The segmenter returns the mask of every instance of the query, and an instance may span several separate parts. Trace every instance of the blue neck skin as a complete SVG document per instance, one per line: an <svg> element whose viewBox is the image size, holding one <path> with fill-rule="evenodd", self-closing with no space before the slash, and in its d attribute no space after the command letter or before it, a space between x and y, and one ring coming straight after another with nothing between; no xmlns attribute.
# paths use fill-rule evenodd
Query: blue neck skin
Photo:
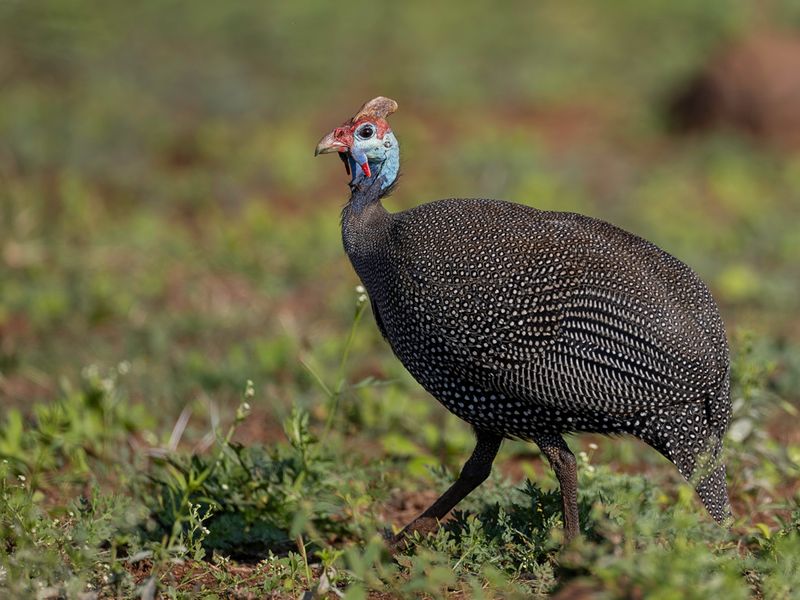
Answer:
<svg viewBox="0 0 800 600"><path fill-rule="evenodd" d="M399 172L400 162L399 146L391 131L383 138L391 142L390 148L381 147L380 157L374 156L375 152L370 152L367 156L371 177L367 178L358 162L349 154L348 159L352 177L350 184L352 195L350 202L351 209L356 213L360 213L367 206L377 201L387 193L389 187L396 181ZM372 187L379 184L380 190L376 192Z"/></svg>

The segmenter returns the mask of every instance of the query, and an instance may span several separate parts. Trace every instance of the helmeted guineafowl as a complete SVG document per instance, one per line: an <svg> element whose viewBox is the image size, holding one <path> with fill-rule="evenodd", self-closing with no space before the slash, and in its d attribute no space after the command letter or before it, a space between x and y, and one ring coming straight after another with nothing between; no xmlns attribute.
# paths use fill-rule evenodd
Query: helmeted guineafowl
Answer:
<svg viewBox="0 0 800 600"><path fill-rule="evenodd" d="M514 203L485 199L445 199L391 214L379 202L397 180L400 147L385 118L398 108L395 101L380 96L366 103L354 117L323 137L315 153L338 152L351 176L351 196L341 215L344 248L369 295L377 325L402 363L426 390L475 429L478 444L453 486L394 539L398 543L406 532L431 530L459 501L487 478L503 437L535 441L551 464L561 486L566 540L579 533L576 461L561 435L570 432L630 433L663 453L696 488L702 502L717 522L727 522L731 516L720 453L730 417L728 348L723 324L711 293L689 267L651 243L603 221L572 213L542 211Z"/></svg>

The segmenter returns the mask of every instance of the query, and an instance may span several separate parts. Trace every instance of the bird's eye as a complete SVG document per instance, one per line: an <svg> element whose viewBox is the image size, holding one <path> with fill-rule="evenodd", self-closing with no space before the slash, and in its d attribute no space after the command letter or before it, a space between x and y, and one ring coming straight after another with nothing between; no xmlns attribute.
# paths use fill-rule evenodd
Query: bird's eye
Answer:
<svg viewBox="0 0 800 600"><path fill-rule="evenodd" d="M369 139L374 135L375 131L373 125L367 124L360 128L357 132L358 136L363 139Z"/></svg>

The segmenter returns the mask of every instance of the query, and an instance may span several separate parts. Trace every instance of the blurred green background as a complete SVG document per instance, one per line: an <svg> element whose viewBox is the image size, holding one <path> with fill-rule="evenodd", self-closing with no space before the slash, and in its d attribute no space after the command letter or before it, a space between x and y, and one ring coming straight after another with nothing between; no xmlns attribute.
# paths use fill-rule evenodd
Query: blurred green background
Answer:
<svg viewBox="0 0 800 600"><path fill-rule="evenodd" d="M666 136L664 110L668 98L723 43L760 25L800 23L800 7L794 2L768 3L730 2L507 3L500 7L469 1L456 4L347 2L182 2L66 2L0 2L0 276L1 388L5 404L47 399L61 376L75 376L86 364L113 365L124 359L134 364L137 398L159 407L177 406L199 390L232 393L246 376L275 387L295 378L297 349L322 347L348 327L354 277L338 241L338 210L348 195L339 161L311 158L316 140L373 95L385 94L401 103L392 123L404 150L402 187L387 203L395 210L448 195L500 197L549 209L580 211L609 220L651 239L695 268L711 285L732 331L741 324L787 342L799 332L800 157L775 151L731 133L681 139ZM371 327L364 327L358 343L374 342L362 360L389 354Z"/></svg>
<svg viewBox="0 0 800 600"><path fill-rule="evenodd" d="M331 381L338 372L343 344L352 326L357 280L340 246L339 212L349 193L339 160L312 157L317 140L374 95L392 96L401 107L390 121L402 147L403 173L399 190L385 202L394 211L441 197L498 197L553 210L576 211L609 220L656 243L693 267L709 283L727 324L735 356L752 349L764 365L764 390L796 404L800 373L800 151L728 127L679 136L670 129L669 103L723 48L749 36L800 30L800 4L792 0L756 1L480 2L211 2L165 1L117 2L0 0L0 411L29 416L35 406L51 404L77 381L111 370L121 373L126 404L143 407L132 436L149 447L166 446L181 410L192 411L180 448L194 444L221 420L232 419L246 380L255 382L254 419L245 423L236 438L251 444L273 441L292 406L305 407L317 424L330 417L316 378ZM396 362L368 314L357 328L345 372L347 382L380 381L383 385L346 388L342 430L376 441L383 452L441 457L455 467L470 448L469 430L427 397ZM741 440L755 430L785 446L800 441L772 400L738 424ZM604 459L635 462L633 445L599 442ZM86 469L44 475L43 482L85 481ZM757 505L760 493L742 484L740 505Z"/></svg>

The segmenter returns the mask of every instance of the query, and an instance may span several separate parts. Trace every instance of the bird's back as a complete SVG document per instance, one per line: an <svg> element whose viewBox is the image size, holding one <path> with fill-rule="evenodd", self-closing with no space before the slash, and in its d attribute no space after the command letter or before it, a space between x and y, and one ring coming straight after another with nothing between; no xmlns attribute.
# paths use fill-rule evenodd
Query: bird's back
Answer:
<svg viewBox="0 0 800 600"><path fill-rule="evenodd" d="M628 420L675 405L698 402L716 391L727 372L728 358L723 324L708 289L687 266L643 239L602 221L571 213L545 212L506 201L450 198L392 215L381 251L367 264L368 273L360 273L368 286L379 323L395 352L417 380L453 411L479 427L483 421L510 434L524 436L528 421L549 422L557 430L615 430Z"/></svg>

